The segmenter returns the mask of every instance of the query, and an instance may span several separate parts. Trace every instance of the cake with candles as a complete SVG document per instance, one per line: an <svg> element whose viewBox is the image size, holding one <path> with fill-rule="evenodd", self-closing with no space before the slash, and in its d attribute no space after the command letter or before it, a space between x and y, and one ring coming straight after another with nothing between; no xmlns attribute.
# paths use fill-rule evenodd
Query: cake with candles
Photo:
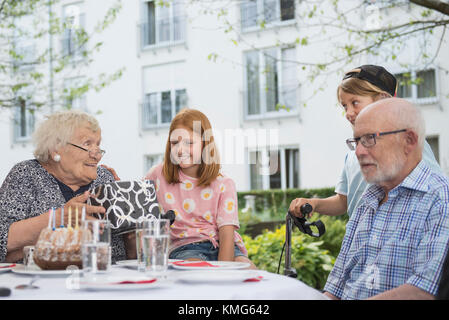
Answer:
<svg viewBox="0 0 449 320"><path fill-rule="evenodd" d="M42 230L36 243L33 258L35 263L43 270L63 270L72 264L82 269L81 250L81 239L84 231L78 226L78 212L76 212L76 222L74 227L71 226L71 208L69 208L69 217L67 227L65 227L63 222L64 212L62 207L61 210L61 223L57 228L55 218L55 209L53 208L49 216L49 222L48 227ZM83 208L83 217L85 213Z"/></svg>

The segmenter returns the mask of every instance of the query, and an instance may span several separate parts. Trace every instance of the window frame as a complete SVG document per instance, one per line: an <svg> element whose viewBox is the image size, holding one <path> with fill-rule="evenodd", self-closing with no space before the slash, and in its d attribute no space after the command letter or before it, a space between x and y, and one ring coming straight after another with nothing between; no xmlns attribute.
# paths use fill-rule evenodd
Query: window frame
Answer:
<svg viewBox="0 0 449 320"><path fill-rule="evenodd" d="M31 106L29 104L29 100L16 98L17 104L13 108L13 115L12 119L13 131L13 140L15 143L26 142L30 141L35 128L35 123L36 121L35 114L29 110L36 110ZM22 127L22 107L26 108L25 109L25 125L26 135L21 135ZM25 105L19 105L20 101L24 101Z"/></svg>
<svg viewBox="0 0 449 320"><path fill-rule="evenodd" d="M162 162L164 158L164 153L157 153L153 154L144 154L144 158L143 165L144 166L143 170L144 170L143 176L145 176L152 167L157 164ZM148 165L150 157L155 159L155 164L151 166Z"/></svg>
<svg viewBox="0 0 449 320"><path fill-rule="evenodd" d="M276 0L276 15L275 19L269 22L265 20L265 0L245 0L240 5L240 27L241 31L245 33L249 32L260 31L266 29L295 25L296 23L296 9L297 11L296 1L293 1L294 9L293 18L286 20L282 20L281 14L281 4L282 0ZM249 3L255 1L256 7L256 20L255 24L247 27L243 26L245 25L243 16L244 8ZM261 21L258 17L263 17L264 19Z"/></svg>
<svg viewBox="0 0 449 320"><path fill-rule="evenodd" d="M290 46L262 48L257 50L244 51L243 54L244 70L243 75L244 79L243 102L243 116L245 121L267 119L273 119L298 116L299 112L298 104L299 105L300 84L296 70L295 73L295 80L296 84L295 89L295 105L288 110L282 109L269 111L267 107L266 75L264 71L266 68L266 58L264 53L269 50L276 49L276 59L277 81L276 95L278 96L279 100L276 104L285 105L285 97L283 94L283 89L289 86L288 84L284 84L283 71L283 63L282 58L283 50L294 49L296 55L296 46ZM258 54L258 86L258 99L260 107L259 113L255 114L249 114L249 105L248 101L250 94L248 79L247 64L247 55L255 52Z"/></svg>
<svg viewBox="0 0 449 320"><path fill-rule="evenodd" d="M185 97L184 105L180 107L178 111L188 106L188 99L187 88L174 87L170 89L159 91L153 91L147 92L143 94L142 111L141 121L143 130L148 130L158 128L169 127L170 124L177 112L177 104L176 106L177 99L177 95L176 95L178 91L184 91ZM157 102L157 110L156 123L150 123L146 121L146 116L148 112L149 107L147 107L148 103L148 96L153 94L157 94L156 100ZM170 92L171 106L171 118L169 122L162 122L162 94L165 92Z"/></svg>
<svg viewBox="0 0 449 320"><path fill-rule="evenodd" d="M71 100L67 99L67 97L64 97L64 107L67 109L74 109L78 110L87 111L88 110L87 103L87 95L85 92L84 94ZM71 78L68 78L64 79L63 88L63 90L70 90L73 88L77 88L85 80L84 77L75 77ZM73 105L76 104L75 106Z"/></svg>
<svg viewBox="0 0 449 320"><path fill-rule="evenodd" d="M70 29L64 28L62 33L61 46L62 55L69 57L71 61L80 61L85 59L82 53L86 49L87 43L84 44L79 47L73 39L77 36L73 35L67 36L66 31L69 30L74 30L75 33L77 29L85 29L86 25L86 21L85 17L86 15L83 9L83 2L75 2L77 3L72 3L62 6L62 20L64 24L69 17L65 9L71 6L77 6L79 10L78 16L79 24ZM75 45L76 49L73 49L69 52L67 48L69 43Z"/></svg>
<svg viewBox="0 0 449 320"><path fill-rule="evenodd" d="M251 190L257 190L252 188L251 166L256 164L250 162L251 153L256 153L256 158L260 152L265 159L263 162L270 156L270 152L279 152L279 159L278 168L280 168L281 189L294 188L300 188L300 149L299 145L286 145L278 147L277 149L270 150L266 147L262 148L248 148L247 151L248 174L249 188ZM295 163L290 161L288 166L292 166L291 167L288 172L285 166L287 163L286 155L287 157L287 150L292 150L296 151L297 157L298 174L296 178L297 186L294 185L295 180L294 173L294 169ZM270 184L270 175L262 175L262 190L267 190L271 189ZM294 153L290 153L290 160L292 159ZM288 180L289 184L287 185Z"/></svg>
<svg viewBox="0 0 449 320"><path fill-rule="evenodd" d="M161 9L156 0L141 0L141 22L139 23L140 43L140 47L141 51L162 47L184 44L186 41L187 26L186 11L185 6L182 7L182 14L178 16L175 16L173 1L170 1L169 14L168 18L169 22L169 30L170 36L168 40L162 41L160 39L158 22L161 20L158 17ZM155 20L154 43L149 43L148 39L150 22L148 12L148 3L152 2L155 3L155 9L154 18ZM179 18L180 28L180 34L179 39L175 40L175 27L176 18ZM184 2L180 1L178 2L182 3Z"/></svg>
<svg viewBox="0 0 449 320"><path fill-rule="evenodd" d="M419 105L423 105L436 104L439 102L440 98L439 68L434 65L428 65L428 66L410 69L408 70L401 70L397 72L394 72L395 77L408 73L410 73L410 79L412 82L415 81L419 72L428 71L434 70L435 80L434 78L435 84L435 96L427 97L418 97L418 88L419 84L412 83L410 84L411 88L411 97L403 97L403 98L412 102Z"/></svg>

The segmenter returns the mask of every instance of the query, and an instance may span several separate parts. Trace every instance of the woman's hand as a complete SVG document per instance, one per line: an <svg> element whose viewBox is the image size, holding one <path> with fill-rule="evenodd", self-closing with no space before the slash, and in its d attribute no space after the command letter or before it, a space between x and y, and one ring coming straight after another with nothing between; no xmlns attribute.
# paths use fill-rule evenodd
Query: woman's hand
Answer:
<svg viewBox="0 0 449 320"><path fill-rule="evenodd" d="M99 166L103 167L109 171L110 171L114 178L114 180L119 181L121 180L118 176L116 172L113 168L103 164L102 164Z"/></svg>
<svg viewBox="0 0 449 320"><path fill-rule="evenodd" d="M83 206L86 211L85 219L97 219L91 215L96 214L104 215L106 211L104 207L98 206L87 205L86 203L88 198L94 196L88 192L90 191L85 191L84 193L73 198L67 202L64 206L64 214L63 221L65 226L69 225L69 215L71 219L70 224L74 228L78 219L79 225L81 222ZM61 223L61 208L58 208L56 212L56 218L55 225L60 227ZM71 207L71 214L68 213Z"/></svg>

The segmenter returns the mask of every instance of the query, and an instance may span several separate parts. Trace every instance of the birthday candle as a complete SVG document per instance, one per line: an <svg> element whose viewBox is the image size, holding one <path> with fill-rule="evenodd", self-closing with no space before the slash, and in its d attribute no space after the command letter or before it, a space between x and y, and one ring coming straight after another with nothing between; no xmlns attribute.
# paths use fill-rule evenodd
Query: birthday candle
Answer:
<svg viewBox="0 0 449 320"><path fill-rule="evenodd" d="M77 206L75 211L76 215L76 222L75 229L78 229L79 228L78 217L78 206Z"/></svg>
<svg viewBox="0 0 449 320"><path fill-rule="evenodd" d="M71 207L69 207L68 223L68 226L67 224L68 229L71 229Z"/></svg>
<svg viewBox="0 0 449 320"><path fill-rule="evenodd" d="M87 207L83 206L82 211L82 215L81 220L84 221L85 219L86 212L86 208Z"/></svg>
<svg viewBox="0 0 449 320"><path fill-rule="evenodd" d="M48 229L49 228L51 228L52 215L51 210L50 208L49 213Z"/></svg>
<svg viewBox="0 0 449 320"><path fill-rule="evenodd" d="M55 207L52 208L53 222L53 232L56 228L56 216Z"/></svg>
<svg viewBox="0 0 449 320"><path fill-rule="evenodd" d="M61 209L61 222L60 227L63 228L64 226L64 206L62 206Z"/></svg>

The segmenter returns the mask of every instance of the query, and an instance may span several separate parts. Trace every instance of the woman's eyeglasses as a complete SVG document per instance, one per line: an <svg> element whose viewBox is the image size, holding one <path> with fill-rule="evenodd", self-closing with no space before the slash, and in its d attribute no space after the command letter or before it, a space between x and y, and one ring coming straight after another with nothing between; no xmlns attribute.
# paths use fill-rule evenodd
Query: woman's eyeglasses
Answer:
<svg viewBox="0 0 449 320"><path fill-rule="evenodd" d="M402 130L398 130L386 132L380 132L368 134L363 135L359 137L347 139L346 143L349 149L353 151L355 150L359 141L360 141L363 146L367 148L373 147L376 143L376 137L378 137L384 135L393 134L407 131L407 129L400 129Z"/></svg>
<svg viewBox="0 0 449 320"><path fill-rule="evenodd" d="M103 157L106 151L101 149L97 147L95 148L98 150L90 150L75 144L68 142L67 144L71 145L87 152L88 152L90 157L96 158L99 154L101 158L102 157Z"/></svg>

